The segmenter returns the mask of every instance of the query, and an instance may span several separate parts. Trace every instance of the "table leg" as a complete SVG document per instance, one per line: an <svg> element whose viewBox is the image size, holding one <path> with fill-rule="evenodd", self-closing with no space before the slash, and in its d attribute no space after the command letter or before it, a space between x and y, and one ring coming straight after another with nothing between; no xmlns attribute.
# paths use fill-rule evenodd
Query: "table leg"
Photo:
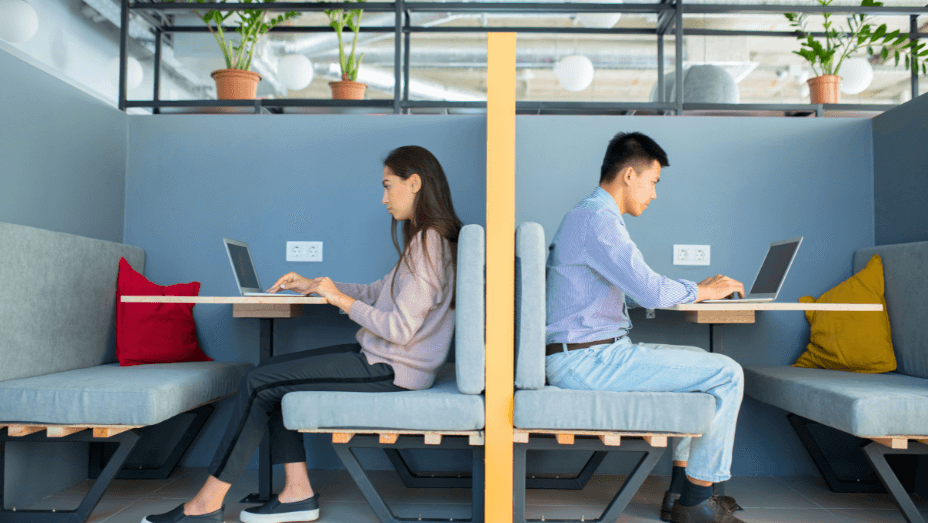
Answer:
<svg viewBox="0 0 928 523"><path fill-rule="evenodd" d="M273 469L271 464L269 435L265 434L261 441L259 448L259 466L258 493L253 493L242 499L241 503L263 503L270 500L272 494L273 480ZM273 333L274 327L273 318L260 318L259 350L259 360L264 361L274 355L273 344Z"/></svg>
<svg viewBox="0 0 928 523"><path fill-rule="evenodd" d="M710 323L709 325L710 329L709 352L723 353L723 324L718 324Z"/></svg>

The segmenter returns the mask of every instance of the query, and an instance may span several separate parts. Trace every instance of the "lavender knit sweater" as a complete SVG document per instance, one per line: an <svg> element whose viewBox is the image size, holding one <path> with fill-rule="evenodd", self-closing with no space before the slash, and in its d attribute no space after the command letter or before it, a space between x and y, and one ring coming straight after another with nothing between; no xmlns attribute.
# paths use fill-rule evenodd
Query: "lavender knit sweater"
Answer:
<svg viewBox="0 0 928 523"><path fill-rule="evenodd" d="M356 337L361 346L369 364L386 363L393 367L395 375L394 385L408 389L415 390L430 388L434 382L437 370L447 359L454 328L454 310L450 308L453 288L453 272L450 243L430 228L426 233L425 248L428 252L428 261L422 247L422 231L411 241L409 262L414 268L412 274L405 261L380 280L371 284L334 283L340 291L356 300L349 309L349 317L362 326ZM392 295L390 290L395 271L397 274Z"/></svg>

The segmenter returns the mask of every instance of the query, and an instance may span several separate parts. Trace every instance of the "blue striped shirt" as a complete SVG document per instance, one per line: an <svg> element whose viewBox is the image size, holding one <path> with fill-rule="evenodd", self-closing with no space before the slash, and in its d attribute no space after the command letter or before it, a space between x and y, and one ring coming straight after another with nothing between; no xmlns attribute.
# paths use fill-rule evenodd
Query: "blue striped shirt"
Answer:
<svg viewBox="0 0 928 523"><path fill-rule="evenodd" d="M646 264L640 251L630 237L621 213L613 197L602 188L597 188L593 194L582 201L565 216L549 248L546 281L546 298L547 310L546 343L582 343L627 335L632 327L626 308L638 305L648 308L662 308L696 301L698 293L697 283L686 280L673 280L656 273Z"/></svg>

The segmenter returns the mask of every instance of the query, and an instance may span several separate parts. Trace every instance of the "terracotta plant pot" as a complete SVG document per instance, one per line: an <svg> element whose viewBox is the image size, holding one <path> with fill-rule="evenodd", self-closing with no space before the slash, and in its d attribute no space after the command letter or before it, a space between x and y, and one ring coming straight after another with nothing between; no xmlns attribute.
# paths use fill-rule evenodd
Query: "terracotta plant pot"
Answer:
<svg viewBox="0 0 928 523"><path fill-rule="evenodd" d="M217 90L217 99L226 100L255 99L258 82L262 79L260 74L250 71L235 69L222 69L211 72L211 76L215 79Z"/></svg>
<svg viewBox="0 0 928 523"><path fill-rule="evenodd" d="M842 78L836 75L824 75L808 79L810 90L811 104L835 104L840 102L840 86Z"/></svg>
<svg viewBox="0 0 928 523"><path fill-rule="evenodd" d="M346 74L342 74L342 81L329 82L332 92L333 99L338 100L362 100L364 97L364 93L367 87L367 84L349 80Z"/></svg>

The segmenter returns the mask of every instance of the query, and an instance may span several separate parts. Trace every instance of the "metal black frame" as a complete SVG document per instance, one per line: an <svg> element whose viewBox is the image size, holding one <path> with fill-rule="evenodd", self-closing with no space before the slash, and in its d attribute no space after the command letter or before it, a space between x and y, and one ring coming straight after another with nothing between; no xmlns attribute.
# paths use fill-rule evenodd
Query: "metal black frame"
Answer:
<svg viewBox="0 0 928 523"><path fill-rule="evenodd" d="M0 429L0 522L7 523L82 523L87 520L134 447L140 435L133 429L108 438L94 438L92 431L87 430L59 438L48 438L44 431L21 437L12 437L8 435L8 429ZM4 509L3 497L4 487L4 463L5 445L6 441L51 443L66 442L107 442L118 443L119 447L113 455L76 510L34 510Z"/></svg>
<svg viewBox="0 0 928 523"><path fill-rule="evenodd" d="M599 518L583 520L592 523L610 522L617 521L626 507L666 450L666 447L653 447L644 440L623 439L620 446L607 446L600 440L577 436L573 445L564 445L557 442L554 436L532 434L528 443L514 443L513 455L514 459L513 474L513 523L534 523L544 521L548 523L575 523L582 520L563 520L551 519L529 520L525 518L526 460L527 450L591 450L597 452L640 452L644 454Z"/></svg>
<svg viewBox="0 0 928 523"><path fill-rule="evenodd" d="M411 449L467 449L472 451L473 463L470 484L472 491L471 519L453 519L461 523L482 523L484 519L484 477L485 469L483 445L470 445L468 436L444 436L440 445L425 444L422 436L400 435L394 444L380 443L378 434L357 434L347 443L333 443L333 448L377 516L381 523L403 523L408 522L443 523L448 521L447 517L438 518L420 516L419 518L401 518L394 515L372 483L351 449L358 448Z"/></svg>
<svg viewBox="0 0 928 523"><path fill-rule="evenodd" d="M838 493L865 493L888 492L908 523L926 523L922 517L905 488L886 460L885 455L928 455L928 445L910 440L908 449L892 449L874 441L862 440L861 449L878 477L878 482L868 478L843 478L838 476L829 462L808 428L811 425L822 425L817 422L789 412L787 418L803 444L831 491Z"/></svg>
<svg viewBox="0 0 928 523"><path fill-rule="evenodd" d="M183 434L169 455L162 464L153 467L131 468L123 468L116 474L116 479L167 479L175 469L180 460L192 443L215 408L212 404L206 404L178 415L178 416L193 415ZM88 476L92 479L97 479L104 469L111 454L106 451L107 442L91 442L90 447L90 455Z"/></svg>
<svg viewBox="0 0 928 523"><path fill-rule="evenodd" d="M451 472L416 472L412 470L397 448L385 448L385 453L398 474L401 480L407 488L470 488L472 475L467 473ZM582 490L586 485L608 453L604 451L594 451L579 473L573 476L561 474L551 477L539 475L531 475L526 478L526 489Z"/></svg>
<svg viewBox="0 0 928 523"><path fill-rule="evenodd" d="M825 110L881 112L896 105L888 104L690 104L683 102L683 88L676 88L674 101L664 101L664 36L674 27L675 58L682 56L683 36L753 36L796 37L796 33L785 31L740 31L695 29L685 30L681 22L684 12L684 0L662 0L655 4L619 4L448 2L366 2L363 10L374 12L395 12L395 26L361 27L361 32L394 32L395 52L394 67L395 79L393 100L338 101L317 99L165 101L159 99L161 49L164 34L183 32L209 32L206 26L174 26L170 18L152 14L207 9L237 10L244 9L265 9L271 11L317 11L336 8L357 8L359 4L334 2L318 3L277 2L270 4L171 3L140 0L121 0L119 110L126 111L128 107L151 108L156 115L167 107L253 107L255 113L282 112L285 107L356 107L392 109L393 114L408 114L411 109L423 108L452 109L460 108L485 109L486 102L409 101L410 53L411 33L440 32L504 32L580 34L654 34L657 40L659 101L651 103L603 102L516 102L516 112L522 114L633 114L637 111L654 111L660 114L680 115L687 111L778 111L790 116L823 116ZM577 27L557 28L535 27L424 27L411 25L410 12L575 13L656 13L658 17L656 29L601 29ZM153 101L127 101L126 66L128 55L128 25L130 9L140 13L155 27L155 56ZM918 33L917 16L928 13L928 8L889 7L731 5L687 5L685 12L689 14L806 12L811 13L864 13L876 15L910 15L910 38L928 38L928 33ZM284 33L307 33L332 31L328 26L301 27L278 27L270 31ZM918 96L918 72L913 63L911 70L912 97ZM675 78L683 82L682 60L675 60Z"/></svg>

